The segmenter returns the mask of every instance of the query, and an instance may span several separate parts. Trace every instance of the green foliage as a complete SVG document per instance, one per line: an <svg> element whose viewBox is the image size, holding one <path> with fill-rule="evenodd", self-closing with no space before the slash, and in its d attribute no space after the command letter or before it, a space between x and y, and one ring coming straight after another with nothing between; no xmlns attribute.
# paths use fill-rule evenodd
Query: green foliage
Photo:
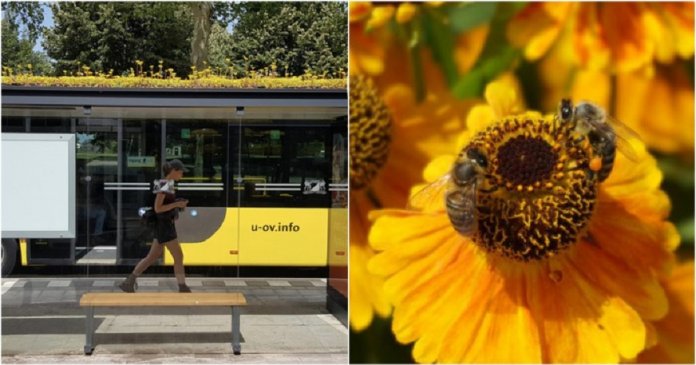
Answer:
<svg viewBox="0 0 696 365"><path fill-rule="evenodd" d="M44 19L41 7L41 3L37 2L2 2L2 9L5 13L5 17L9 22L10 26L14 31L18 31L20 25L24 25L27 30L26 38L33 44L37 39L43 28L42 24Z"/></svg>
<svg viewBox="0 0 696 365"><path fill-rule="evenodd" d="M682 158L674 156L657 154L658 165L664 176L662 187L669 196L672 203L671 213L669 219L674 222L680 234L682 245L682 249L688 251L693 257L694 233L694 207L693 202L695 198L694 183L695 183L694 172L694 165L693 161L686 161Z"/></svg>
<svg viewBox="0 0 696 365"><path fill-rule="evenodd" d="M182 76L190 72L190 40L192 29L192 20L189 10L184 3L158 2L154 3L118 2L61 2L51 4L55 26L45 32L44 47L49 55L56 60L56 74L60 75L83 72L82 66L86 65L93 71L99 70L106 73L112 70L115 75L128 75L134 60L142 60L147 70L151 69L156 72L159 61L163 61Z"/></svg>
<svg viewBox="0 0 696 365"><path fill-rule="evenodd" d="M460 78L453 87L453 94L460 98L465 98L478 97L482 95L485 85L494 79L503 72L510 69L515 61L519 59L521 54L519 50L513 47L507 42L506 31L506 25L516 12L522 9L525 3L501 3L497 8L494 16L492 17L490 25L490 32L482 53L473 68L465 75Z"/></svg>
<svg viewBox="0 0 696 365"><path fill-rule="evenodd" d="M346 72L347 64L347 7L345 3L313 3L248 2L231 4L229 15L234 25L233 33L228 37L221 35L211 35L211 65L215 68L228 69L232 67L236 76L240 77L265 70L266 73L284 76L311 74L337 77Z"/></svg>
<svg viewBox="0 0 696 365"><path fill-rule="evenodd" d="M484 86L504 71L509 70L520 57L520 52L507 43L505 32L508 20L523 7L524 3L498 3L473 2L462 4L458 3L448 4L435 8L421 7L422 15L414 21L412 25L398 25L392 21L392 26L401 39L407 43L411 53L411 60L418 99L420 101L425 94L419 49L424 46L428 47L443 73L446 81L455 96L462 98L478 97L482 95ZM460 75L455 60L454 51L457 39L461 34L488 23L490 30L489 35L481 55L472 69L464 75Z"/></svg>
<svg viewBox="0 0 696 365"><path fill-rule="evenodd" d="M450 10L448 15L450 27L454 32L459 33L467 31L490 22L496 12L497 3L480 2L478 3L468 3L458 4Z"/></svg>
<svg viewBox="0 0 696 365"><path fill-rule="evenodd" d="M25 69L35 74L50 74L53 68L45 54L33 51L33 42L27 39L20 38L17 27L12 26L11 22L6 19L2 19L2 64Z"/></svg>
<svg viewBox="0 0 696 365"><path fill-rule="evenodd" d="M446 15L441 9L428 9L431 10L424 13L423 21L424 37L425 43L430 45L433 56L435 60L440 66L443 72L448 85L452 87L459 77L458 71L453 52L455 48L456 39L456 35L449 26Z"/></svg>
<svg viewBox="0 0 696 365"><path fill-rule="evenodd" d="M396 363L406 364L415 362L411 356L412 344L406 345L399 344L391 330L391 319L385 319L375 316L370 326L361 332L350 331L350 363L381 363L383 364Z"/></svg>

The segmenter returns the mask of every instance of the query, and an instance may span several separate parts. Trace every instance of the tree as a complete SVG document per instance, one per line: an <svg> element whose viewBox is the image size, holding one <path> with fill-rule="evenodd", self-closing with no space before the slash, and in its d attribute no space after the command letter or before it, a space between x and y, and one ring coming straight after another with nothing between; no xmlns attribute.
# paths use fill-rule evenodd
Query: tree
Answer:
<svg viewBox="0 0 696 365"><path fill-rule="evenodd" d="M189 60L190 50L189 41L192 31L191 13L185 3L161 2L148 3L104 2L59 2L51 5L55 26L45 32L44 47L49 55L56 60L57 73L80 71L80 65L88 66L93 71L99 70L106 73L113 69L114 74L124 74L129 72L130 68L136 68L136 59L143 62L142 71L149 72L152 65L152 71L159 72L159 61L163 61L164 68L173 68L179 76L190 73Z"/></svg>
<svg viewBox="0 0 696 365"><path fill-rule="evenodd" d="M228 15L234 25L232 34L227 40L216 39L215 52L223 52L224 58L218 54L211 54L211 64L215 67L228 67L220 61L228 58L237 72L237 76L245 76L252 70L256 70L276 68L276 72L282 75L301 75L308 71L314 74L336 76L347 68L347 7L346 3L328 2L287 3L271 2L247 2L230 4Z"/></svg>
<svg viewBox="0 0 696 365"><path fill-rule="evenodd" d="M31 64L31 71L35 74L52 74L53 68L45 54L33 51L33 42L27 39L20 38L18 28L12 25L8 19L2 19L2 65L13 69L15 73L21 71L28 71Z"/></svg>
<svg viewBox="0 0 696 365"><path fill-rule="evenodd" d="M44 19L40 2L2 2L2 9L5 13L6 18L9 22L9 26L19 33L18 31L19 25L24 25L27 29L27 33L23 36L31 42L32 46L43 29L42 23Z"/></svg>
<svg viewBox="0 0 696 365"><path fill-rule="evenodd" d="M205 68L205 63L208 62L208 43L212 25L213 23L213 4L209 2L193 2L188 4L190 6L193 18L193 36L191 40L191 63L200 70Z"/></svg>

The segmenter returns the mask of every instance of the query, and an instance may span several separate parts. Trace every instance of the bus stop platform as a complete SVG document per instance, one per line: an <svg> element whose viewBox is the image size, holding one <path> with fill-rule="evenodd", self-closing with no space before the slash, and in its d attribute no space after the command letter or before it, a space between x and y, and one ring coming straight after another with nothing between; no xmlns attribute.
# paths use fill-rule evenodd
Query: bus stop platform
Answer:
<svg viewBox="0 0 696 365"><path fill-rule="evenodd" d="M95 336L96 346L91 356L84 355L85 333L85 311L79 305L79 298L86 292L120 292L117 286L123 277L39 278L16 278L2 279L2 363L120 363L129 362L154 363L348 363L348 332L343 318L338 319L326 310L326 283L324 279L308 278L188 278L187 283L194 292L239 292L245 295L249 306L241 307L241 355L234 355L230 341L231 316L228 308L127 307L123 308L98 308L95 312ZM146 276L138 278L139 292L164 292L177 291L174 276Z"/></svg>

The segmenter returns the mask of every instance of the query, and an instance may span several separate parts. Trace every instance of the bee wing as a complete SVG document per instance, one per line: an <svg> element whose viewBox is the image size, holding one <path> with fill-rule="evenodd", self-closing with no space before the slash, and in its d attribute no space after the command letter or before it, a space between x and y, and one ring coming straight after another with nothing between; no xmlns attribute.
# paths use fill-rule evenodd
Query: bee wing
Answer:
<svg viewBox="0 0 696 365"><path fill-rule="evenodd" d="M450 184L450 174L448 173L438 179L413 192L408 202L408 208L428 210L437 210L444 209L444 202L446 190Z"/></svg>
<svg viewBox="0 0 696 365"><path fill-rule="evenodd" d="M636 150L632 146L629 139L635 139L639 141L643 141L637 132L636 132L626 125L618 120L610 117L606 118L612 127L617 138L617 149L623 154L630 160L635 162L638 161L638 156Z"/></svg>

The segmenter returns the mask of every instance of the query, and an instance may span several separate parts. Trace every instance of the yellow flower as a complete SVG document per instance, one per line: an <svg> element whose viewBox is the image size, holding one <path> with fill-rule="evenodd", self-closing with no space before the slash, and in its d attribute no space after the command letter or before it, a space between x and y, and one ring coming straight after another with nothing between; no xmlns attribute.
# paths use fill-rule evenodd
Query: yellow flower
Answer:
<svg viewBox="0 0 696 365"><path fill-rule="evenodd" d="M393 5L373 4L367 2L351 2L349 6L350 26L350 49L349 56L351 74L363 74L375 77L381 75L385 69L396 67L405 71L401 74L390 70L390 73L398 76L402 81L410 77L412 70L403 67L410 66L410 62L403 62L410 56L406 53L407 45L400 43L395 35L391 33L386 25L393 19L400 25L406 24L419 15L420 9L423 5L414 3L402 3L396 9ZM454 56L458 71L462 74L468 71L475 63L484 47L489 30L488 24L477 27L467 32L457 35ZM390 52L404 55L398 58L391 57ZM427 2L428 6L440 6ZM427 79L432 77L426 73Z"/></svg>
<svg viewBox="0 0 696 365"><path fill-rule="evenodd" d="M618 154L611 175L602 183L587 167L593 151L585 138L578 138L572 125L535 112L513 115L522 107L515 93L495 83L485 90L490 110L472 109L467 122L469 130L458 143L467 147L457 158L458 149L433 159L423 172L430 185L412 195L411 210L380 210L372 213L373 225L368 236L371 247L379 252L368 264L369 271L385 278L383 290L394 307L392 330L401 343L416 342L412 353L417 362L489 363L494 362L614 362L633 359L646 347L646 321L658 320L667 313L667 299L657 276L669 272L679 238L673 225L666 220L670 207L668 198L659 188L662 176L654 161L639 141L631 141L638 157L635 163ZM472 195L467 188L449 190L455 179L437 179L451 171L461 180L474 170L481 176L475 187L475 210L465 208Z"/></svg>
<svg viewBox="0 0 696 365"><path fill-rule="evenodd" d="M349 66L352 74L376 75L381 74L384 69L384 50L381 46L379 38L383 33L375 30L369 34L365 32L365 25L366 19L369 19L372 11L372 4L364 2L351 2L349 5L350 10L349 14L350 18L350 32L351 36L349 48Z"/></svg>
<svg viewBox="0 0 696 365"><path fill-rule="evenodd" d="M383 280L367 273L367 263L374 253L367 243L367 231L369 227L367 212L378 207L405 207L410 187L420 179L419 169L426 165L430 157L442 152L442 147L454 142L456 135L450 131L461 130L464 125L464 116L458 112L467 108L469 103L454 100L451 96L430 92L423 103L417 104L411 87L403 83L388 84L378 101L375 96L376 84L363 76L351 74L351 201L350 205L351 243L350 283L351 325L356 332L370 325L374 313L383 317L390 315L391 307L384 297L381 288ZM383 80L395 80L392 76L385 74ZM372 92L365 88L375 88Z"/></svg>
<svg viewBox="0 0 696 365"><path fill-rule="evenodd" d="M667 67L657 67L654 72L639 71L617 75L616 92L616 118L633 128L649 146L660 152L674 154L680 154L688 159L693 158L694 148L694 91L692 82L681 65Z"/></svg>
<svg viewBox="0 0 696 365"><path fill-rule="evenodd" d="M411 3L403 3L398 6L396 17L396 21L402 24L409 22L415 15L417 11L417 6Z"/></svg>
<svg viewBox="0 0 696 365"><path fill-rule="evenodd" d="M420 102L416 99L412 65L406 45L398 41L383 24L388 10L375 13L382 5L350 2L351 40L350 44L351 112L351 272L351 328L358 331L367 327L375 314L383 317L390 314L391 308L384 299L381 288L383 280L367 273L367 263L374 253L367 243L367 212L378 207L405 207L411 187L421 179L419 172L433 156L446 152L446 146L456 142L456 133L465 127L465 113L473 102L456 100L450 93L441 71L433 60L429 49L420 49L426 94ZM474 31L460 36L457 47L457 64L462 72L472 66L481 50L488 31L488 27L480 27ZM411 10L402 3L394 16L414 10L416 17L419 5ZM367 23L370 19L372 28L368 30Z"/></svg>
<svg viewBox="0 0 696 365"><path fill-rule="evenodd" d="M371 206L366 195L362 192L350 192L350 280L349 295L351 328L356 331L361 331L369 326L375 313L382 317L387 317L391 312L391 305L380 291L383 283L382 278L371 275L367 272L367 262L374 254L373 250L365 244L369 223L366 218L368 210Z"/></svg>
<svg viewBox="0 0 696 365"><path fill-rule="evenodd" d="M665 281L665 288L670 304L669 314L654 324L657 337L657 345L640 354L637 360L640 363L694 363L694 262L678 265L669 279Z"/></svg>
<svg viewBox="0 0 696 365"><path fill-rule="evenodd" d="M653 60L663 63L671 62L677 58L690 58L694 53L694 4L689 2L677 3L561 3L533 3L527 6L510 21L507 30L509 40L512 44L524 49L524 56L530 60L538 60L556 43L569 44L569 58L582 68L594 70L605 70L615 72L627 72L652 64Z"/></svg>
<svg viewBox="0 0 696 365"><path fill-rule="evenodd" d="M591 100L606 109L610 115L633 129L650 148L663 153L678 154L689 160L693 154L694 142L693 122L694 118L694 88L681 61L667 66L661 64L646 66L631 72L624 72L613 75L607 71L578 68L574 66L568 50L573 45L569 43L558 43L539 63L539 74L542 84L542 105L544 109L554 108L559 99L569 97L575 100ZM689 66L693 71L693 62Z"/></svg>

